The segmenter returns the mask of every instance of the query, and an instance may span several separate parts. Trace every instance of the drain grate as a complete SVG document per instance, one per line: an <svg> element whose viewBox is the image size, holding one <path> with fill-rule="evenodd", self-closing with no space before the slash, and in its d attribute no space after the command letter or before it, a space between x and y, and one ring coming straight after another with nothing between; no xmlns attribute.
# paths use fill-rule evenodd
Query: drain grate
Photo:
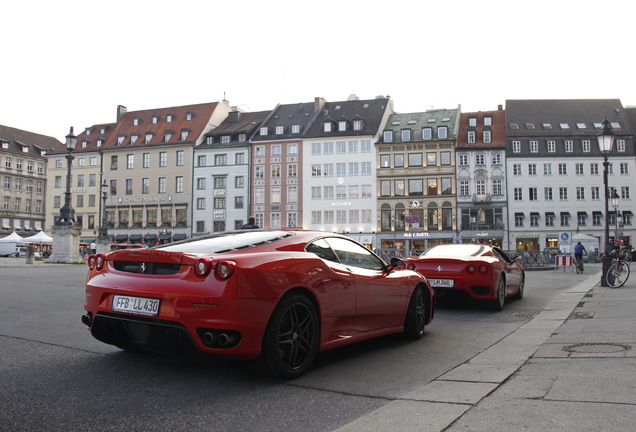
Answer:
<svg viewBox="0 0 636 432"><path fill-rule="evenodd" d="M562 348L563 351L574 353L618 353L618 352L631 350L632 347L630 345L621 343L581 343L579 344L569 345Z"/></svg>
<svg viewBox="0 0 636 432"><path fill-rule="evenodd" d="M533 313L528 313L521 312L512 314L514 316L524 318L532 318L536 315Z"/></svg>

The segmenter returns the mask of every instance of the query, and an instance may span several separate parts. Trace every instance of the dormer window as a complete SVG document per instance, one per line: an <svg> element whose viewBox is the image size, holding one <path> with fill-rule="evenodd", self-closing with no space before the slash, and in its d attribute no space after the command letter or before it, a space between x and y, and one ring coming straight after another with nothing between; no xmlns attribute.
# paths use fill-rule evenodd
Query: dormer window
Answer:
<svg viewBox="0 0 636 432"><path fill-rule="evenodd" d="M106 128L105 127L101 127L103 128L100 128L100 134L104 134L106 132Z"/></svg>
<svg viewBox="0 0 636 432"><path fill-rule="evenodd" d="M168 130L164 132L164 142L169 142L173 135L173 131Z"/></svg>
<svg viewBox="0 0 636 432"><path fill-rule="evenodd" d="M276 126L275 131L276 135L282 135L284 131L284 127L282 126Z"/></svg>
<svg viewBox="0 0 636 432"><path fill-rule="evenodd" d="M29 148L27 146L23 146L21 149L23 153L27 153L29 152Z"/></svg>
<svg viewBox="0 0 636 432"><path fill-rule="evenodd" d="M140 136L136 134L132 134L131 137L131 144L135 144L139 137Z"/></svg>
<svg viewBox="0 0 636 432"><path fill-rule="evenodd" d="M213 144L214 140L213 136L209 136L207 137L206 138L206 144L211 145Z"/></svg>
<svg viewBox="0 0 636 432"><path fill-rule="evenodd" d="M225 135L221 136L221 143L224 144L229 144L231 141L231 136L229 135Z"/></svg>
<svg viewBox="0 0 636 432"><path fill-rule="evenodd" d="M267 136L268 134L268 127L261 127L260 130L260 136Z"/></svg>
<svg viewBox="0 0 636 432"><path fill-rule="evenodd" d="M362 130L363 125L363 121L358 119L353 121L353 129L354 131L358 131Z"/></svg>
<svg viewBox="0 0 636 432"><path fill-rule="evenodd" d="M173 118L173 115L172 114L168 114L166 117L166 121L169 123L172 122Z"/></svg>
<svg viewBox="0 0 636 432"><path fill-rule="evenodd" d="M383 138L384 142L388 143L393 141L393 131L384 131L383 134Z"/></svg>
<svg viewBox="0 0 636 432"><path fill-rule="evenodd" d="M347 129L347 121L339 121L338 124L338 130L341 131L346 131Z"/></svg>
<svg viewBox="0 0 636 432"><path fill-rule="evenodd" d="M246 142L246 133L240 133L238 136L238 141L241 142Z"/></svg>
<svg viewBox="0 0 636 432"><path fill-rule="evenodd" d="M445 126L439 126L438 129L437 134L438 132L438 138L441 139L446 139L448 136L448 128Z"/></svg>
<svg viewBox="0 0 636 432"><path fill-rule="evenodd" d="M401 140L404 141L410 141L411 139L411 130L409 129L403 129L401 132Z"/></svg>
<svg viewBox="0 0 636 432"><path fill-rule="evenodd" d="M103 143L103 140L102 139L98 139L96 143L97 148L98 147L101 147Z"/></svg>
<svg viewBox="0 0 636 432"><path fill-rule="evenodd" d="M90 128L86 128L85 130L85 134L88 135L92 134L91 133L91 129Z"/></svg>
<svg viewBox="0 0 636 432"><path fill-rule="evenodd" d="M135 126L139 125L140 121L140 119L138 118L134 118L133 121L133 125Z"/></svg>
<svg viewBox="0 0 636 432"><path fill-rule="evenodd" d="M424 140L428 140L432 139L432 128L428 127L422 129L422 139Z"/></svg>
<svg viewBox="0 0 636 432"><path fill-rule="evenodd" d="M185 141L188 137L190 130L186 129L183 129L181 132L181 141Z"/></svg>
<svg viewBox="0 0 636 432"><path fill-rule="evenodd" d="M475 142L476 136L475 131L468 131L467 136L467 142L470 144L474 144Z"/></svg>
<svg viewBox="0 0 636 432"><path fill-rule="evenodd" d="M186 119L187 121L191 121L193 116L193 113L192 112L188 112L187 114L186 112Z"/></svg>
<svg viewBox="0 0 636 432"><path fill-rule="evenodd" d="M323 132L331 132L332 130L332 123L329 121L325 121L323 124Z"/></svg>
<svg viewBox="0 0 636 432"><path fill-rule="evenodd" d="M151 132L147 132L145 136L145 142L143 143L148 144L152 139L154 134Z"/></svg>
<svg viewBox="0 0 636 432"><path fill-rule="evenodd" d="M157 116L153 116L152 118L152 122L153 124L157 124L159 119L159 117Z"/></svg>
<svg viewBox="0 0 636 432"><path fill-rule="evenodd" d="M119 135L117 139L117 145L121 145L123 142L125 138L125 135Z"/></svg>
<svg viewBox="0 0 636 432"><path fill-rule="evenodd" d="M296 124L294 125L292 125L292 133L295 134L300 133L300 125Z"/></svg>
<svg viewBox="0 0 636 432"><path fill-rule="evenodd" d="M470 117L469 120L469 127L476 127L477 119L476 117Z"/></svg>
<svg viewBox="0 0 636 432"><path fill-rule="evenodd" d="M82 141L81 148L86 148L89 142L90 141L86 139Z"/></svg>
<svg viewBox="0 0 636 432"><path fill-rule="evenodd" d="M484 125L487 126L491 126L492 124L492 117L487 116L485 117L484 118Z"/></svg>

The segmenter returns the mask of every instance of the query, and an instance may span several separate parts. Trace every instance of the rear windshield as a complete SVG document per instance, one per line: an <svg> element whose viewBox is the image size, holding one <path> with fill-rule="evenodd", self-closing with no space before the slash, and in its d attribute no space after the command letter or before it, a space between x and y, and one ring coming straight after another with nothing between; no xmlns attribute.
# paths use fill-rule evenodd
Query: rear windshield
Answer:
<svg viewBox="0 0 636 432"><path fill-rule="evenodd" d="M442 245L436 246L424 252L421 256L424 257L471 257L478 256L484 252L484 246L479 244L453 244L451 245Z"/></svg>
<svg viewBox="0 0 636 432"><path fill-rule="evenodd" d="M281 231L250 231L252 230L223 233L216 235L193 239L182 242L156 247L156 249L173 252L215 254L227 252L231 252L273 242L287 237L294 234L289 232Z"/></svg>

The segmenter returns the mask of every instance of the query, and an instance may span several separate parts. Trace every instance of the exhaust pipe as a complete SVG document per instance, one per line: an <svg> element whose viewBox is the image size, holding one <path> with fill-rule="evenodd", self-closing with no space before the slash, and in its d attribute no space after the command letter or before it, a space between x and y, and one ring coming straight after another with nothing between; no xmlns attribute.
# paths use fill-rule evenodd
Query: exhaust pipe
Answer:
<svg viewBox="0 0 636 432"><path fill-rule="evenodd" d="M91 315L89 314L83 314L81 318L82 323L88 327L90 327L92 323Z"/></svg>
<svg viewBox="0 0 636 432"><path fill-rule="evenodd" d="M215 337L213 333L211 332L207 332L203 334L203 341L207 346L211 346L213 345L215 341Z"/></svg>
<svg viewBox="0 0 636 432"><path fill-rule="evenodd" d="M219 336L219 340L218 341L220 346L226 346L234 343L237 339L236 335L229 335L225 333L221 333Z"/></svg>

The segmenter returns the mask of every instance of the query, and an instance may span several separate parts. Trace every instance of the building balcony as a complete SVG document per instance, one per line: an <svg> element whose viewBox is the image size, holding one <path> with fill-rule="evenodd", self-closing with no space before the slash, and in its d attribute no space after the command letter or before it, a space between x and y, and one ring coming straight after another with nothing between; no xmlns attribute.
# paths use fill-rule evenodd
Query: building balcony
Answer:
<svg viewBox="0 0 636 432"><path fill-rule="evenodd" d="M473 194L473 203L490 203L491 201L491 194L487 193L485 194Z"/></svg>

